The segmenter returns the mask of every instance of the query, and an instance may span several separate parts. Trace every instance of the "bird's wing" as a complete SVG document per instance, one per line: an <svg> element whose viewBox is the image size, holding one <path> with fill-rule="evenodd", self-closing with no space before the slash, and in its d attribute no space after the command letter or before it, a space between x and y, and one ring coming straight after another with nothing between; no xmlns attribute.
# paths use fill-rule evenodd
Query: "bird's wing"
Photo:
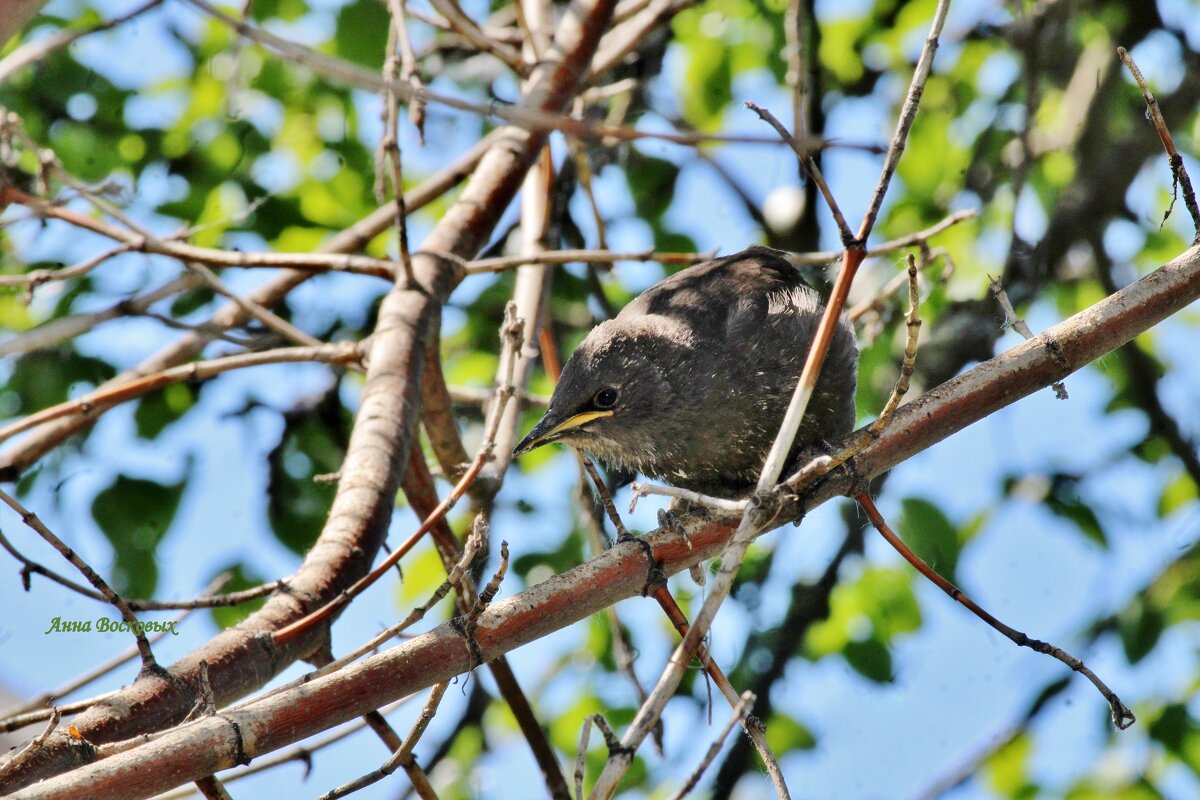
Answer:
<svg viewBox="0 0 1200 800"><path fill-rule="evenodd" d="M753 246L740 252L685 269L659 282L626 306L619 316L626 317L656 314L676 319L692 328L700 337L752 342L758 338L758 328L766 323L768 315L787 310L788 303L779 304L780 299L791 297L794 292L807 289L807 285L797 269L784 259L782 252L761 246Z"/></svg>
<svg viewBox="0 0 1200 800"><path fill-rule="evenodd" d="M819 298L803 279L799 272L775 250L757 246L730 257L723 267L716 289L725 296L732 298L725 315L726 340L745 348L786 346L791 338L803 332L796 330L797 323L819 314Z"/></svg>

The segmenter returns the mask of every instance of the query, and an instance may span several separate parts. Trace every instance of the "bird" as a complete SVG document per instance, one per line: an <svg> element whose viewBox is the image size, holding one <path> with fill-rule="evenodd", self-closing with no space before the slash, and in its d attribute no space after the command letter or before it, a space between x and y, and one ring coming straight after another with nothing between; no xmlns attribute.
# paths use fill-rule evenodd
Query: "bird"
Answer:
<svg viewBox="0 0 1200 800"><path fill-rule="evenodd" d="M594 456L608 467L637 472L677 487L719 497L742 497L753 491L796 385L823 312L822 299L779 250L754 245L737 253L686 268L652 285L613 317L594 327L565 363L544 415L514 449L515 457L552 442L562 442ZM849 432L854 426L858 352L851 325L843 315L836 326L827 357L789 457L789 467L797 466L804 451L823 445Z"/></svg>

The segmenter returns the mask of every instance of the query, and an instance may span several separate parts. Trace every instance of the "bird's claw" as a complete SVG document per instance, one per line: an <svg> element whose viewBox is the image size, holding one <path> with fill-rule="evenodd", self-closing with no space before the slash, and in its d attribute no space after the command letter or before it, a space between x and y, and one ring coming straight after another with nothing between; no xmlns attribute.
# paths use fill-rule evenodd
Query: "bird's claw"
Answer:
<svg viewBox="0 0 1200 800"><path fill-rule="evenodd" d="M641 593L643 597L653 594L658 588L666 583L667 577L665 572L655 556L652 546L644 538L633 535L626 530L622 530L617 537L614 545L619 545L632 542L641 548L648 562L646 581L642 588Z"/></svg>
<svg viewBox="0 0 1200 800"><path fill-rule="evenodd" d="M681 521L679 516L672 510L665 508L660 508L657 512L657 523L659 528L666 531L680 535L687 539L687 532Z"/></svg>

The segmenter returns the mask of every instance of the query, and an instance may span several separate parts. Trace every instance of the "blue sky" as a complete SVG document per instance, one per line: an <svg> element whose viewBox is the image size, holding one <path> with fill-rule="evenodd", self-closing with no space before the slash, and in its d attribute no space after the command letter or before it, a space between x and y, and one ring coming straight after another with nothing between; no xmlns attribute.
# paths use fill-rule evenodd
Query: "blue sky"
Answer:
<svg viewBox="0 0 1200 800"><path fill-rule="evenodd" d="M1200 506L1193 502L1162 521L1156 516L1157 488L1177 464L1145 465L1124 452L1145 433L1145 419L1132 412L1102 415L1112 390L1101 362L1068 379L1067 403L1042 390L894 469L879 503L894 518L904 497L932 498L958 524L984 513L989 519L958 565L962 586L980 602L1016 627L1074 650L1081 627L1097 616L1123 607L1160 569L1199 537ZM1059 663L1013 647L928 585L919 586L923 628L895 644L896 683L876 686L858 677L838 658L792 664L775 697L819 736L818 749L785 757L783 766L798 795L855 798L910 796L1006 729L1041 686L1064 672ZM131 406L107 414L79 456L67 456L63 482L53 490L43 484L26 502L101 571L111 565L111 551L89 516L91 498L119 472L175 482L194 457L188 491L160 553L162 594L190 596L227 563L245 559L263 576L287 575L298 564L265 527L266 474L256 466L279 438L282 421L267 409L232 418L249 396L276 410L324 390L332 378L324 368L291 366L232 373L211 384L189 423L172 427L152 444L135 438ZM129 644L117 635L45 636L50 618L113 616L105 609L36 580L29 594L0 560L0 681L22 693L49 689ZM841 524L832 503L796 527L769 534L758 546L778 549L774 570L753 613L731 605L716 622L712 647L720 663L732 664L745 625L768 625L783 613L783 591L797 575L817 576L841 540ZM190 72L191 64L164 32L167 21L187 31L199 18L185 5L171 4L124 28L81 41L76 56L119 83L138 88ZM563 452L543 471L510 473L493 525L494 539L507 538L515 554L550 548L568 532L575 462ZM1104 702L1078 677L1035 723L1037 778L1060 787L1089 769L1107 744ZM549 720L575 704L581 680L615 705L631 702L624 680L590 672L583 623L511 654L513 666ZM737 250L761 236L753 222L721 191L709 169L675 146L650 143L642 151L682 162L683 172L669 222L705 249ZM1113 636L1083 656L1128 701L1191 696L1200 632L1194 624L1180 624L1137 668L1129 668ZM999 496L1002 476L1089 469L1080 491L1102 517L1112 545L1105 552L1036 505ZM308 796L370 769L386 756L381 745L365 734L320 756L308 784L299 784L299 766L287 767L233 791ZM1192 436L1200 435L1194 399L1200 391L1194 320L1165 322L1153 335L1171 370L1162 387L1165 402ZM537 775L520 736L493 725L495 738L470 779L482 798L536 797L538 787L511 779ZM717 707L711 729L693 705L675 701L667 713L668 763L644 753L664 782L685 776L726 717ZM123 320L82 338L79 348L131 366L176 335L147 320ZM759 198L795 179L794 159L781 148L730 146L717 153ZM387 286L343 275L312 280L291 299L300 325L326 312L331 297L348 308L363 307ZM343 650L373 634L404 610L397 586L382 581L337 623L334 645ZM635 598L620 605L621 617L635 628L639 675L651 683L674 643L653 603ZM878 158L837 150L827 158L827 175L851 218L857 220L878 170ZM23 258L75 259L96 252L96 238L64 235L52 225L14 225L9 231ZM101 270L99 307L176 269L167 260L129 255ZM886 140L893 124L883 102L862 101L829 115L830 136ZM471 128L454 114L430 113L440 149L405 146L418 175L471 143ZM1154 163L1138 179L1134 210L1150 225L1169 177L1163 163ZM169 663L212 636L212 623L200 614L155 650ZM1002 260L1007 239L982 239L959 292L981 295L983 267ZM1175 61L1168 45L1149 43L1134 53L1147 76L1168 88ZM787 98L768 77L751 75L737 85L734 97L786 109ZM180 113L180 98L159 93L126 109L130 119L162 121ZM597 178L598 199L608 214L632 207L624 180L611 170ZM285 30L297 39L316 40L328 31L338 4L322 2L315 13ZM49 565L59 561L5 510L0 524L23 551ZM466 697L454 686L417 754L441 739L460 712ZM1105 771L1136 770L1148 755L1138 734L1106 756ZM132 210L140 220L173 188L152 175L139 182ZM649 247L649 227L632 221L609 230L613 249ZM844 581L873 564L897 564L898 556L872 536L865 559L846 564ZM976 1L955 6L947 39L998 7ZM1122 223L1105 238L1114 256L1137 252L1142 232ZM662 274L656 266L627 263L616 272L629 289L642 289ZM1035 331L1061 321L1052 302L1036 302L1025 315ZM1039 207L1017 203L1018 228L1033 235L1044 222ZM270 277L266 271L228 272L225 279L240 292ZM728 132L763 132L753 113L729 114ZM647 499L629 521L638 529L653 528L656 504ZM364 136L375 136L373 96L360 95ZM1182 798L1196 793L1194 778L1173 773L1166 782ZM682 68L672 55L657 92L668 95ZM451 301L466 304L490 279L466 281ZM534 516L514 510L515 499L534 494L543 500ZM53 0L45 11L71 17L81 6L73 0ZM393 536L404 535L416 521L403 509L393 520ZM395 782L368 789L360 797L393 797ZM51 308L56 288L41 289L34 310ZM954 798L987 797L981 784L967 784ZM1002 61L993 66L997 86L1016 77ZM821 4L822 13L854 14L854 5ZM1164 14L1180 14L1195 3L1163 2ZM95 690L130 682L132 666ZM290 166L282 160L270 166L284 186ZM107 0L97 5L108 16L128 5ZM395 719L405 729L417 708L404 708ZM411 232L419 242L429 223L422 219ZM1010 332L997 345L1003 350L1020 340ZM492 686L484 670L470 678ZM270 126L271 109L254 111ZM952 42L938 58L954 59ZM522 588L510 577L504 594ZM904 91L885 82L881 92Z"/></svg>

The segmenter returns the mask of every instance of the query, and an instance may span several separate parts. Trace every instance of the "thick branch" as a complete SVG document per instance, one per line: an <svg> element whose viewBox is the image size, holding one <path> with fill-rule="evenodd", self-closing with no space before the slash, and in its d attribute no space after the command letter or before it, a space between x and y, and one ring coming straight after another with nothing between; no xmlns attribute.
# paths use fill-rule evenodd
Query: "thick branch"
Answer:
<svg viewBox="0 0 1200 800"><path fill-rule="evenodd" d="M458 261L474 256L490 234L544 142L546 135L509 128L494 141L459 199L443 216L412 263L417 285L395 288L384 298L370 349L368 374L334 502L326 525L286 595L276 595L254 616L171 667L172 679L140 680L112 700L81 715L74 725L89 742L107 741L178 722L192 705L187 687L195 684L201 659L212 665L209 677L219 705L255 689L299 657L327 642L325 629L319 628L275 647L259 633L279 627L321 605L364 574L385 533L419 413L419 389L427 342L432 336L441 302L461 277ZM566 12L548 57L532 76L522 106L548 113L558 113L570 102L615 5L615 0L576 3ZM40 753L36 765L0 788L2 792L64 770L90 758L66 733L54 736Z"/></svg>
<svg viewBox="0 0 1200 800"><path fill-rule="evenodd" d="M77 798L85 785L93 794L119 790L126 797L146 797L181 783L234 765L239 742L242 756L254 758L471 668L475 655L449 622L388 651L297 689L252 702L223 716L206 718L143 746L111 757L72 774L51 779L16 795L20 798ZM1110 297L898 409L892 424L854 459L854 471L836 473L803 502L808 508L847 492L963 428L1077 370L1200 298L1200 247L1193 247L1170 263ZM635 542L616 547L567 572L491 606L479 617L476 632L477 654L488 660L549 634L641 591L645 582L646 552ZM682 520L689 537L667 530L645 536L656 562L669 575L721 553L733 532L732 521L696 514Z"/></svg>

